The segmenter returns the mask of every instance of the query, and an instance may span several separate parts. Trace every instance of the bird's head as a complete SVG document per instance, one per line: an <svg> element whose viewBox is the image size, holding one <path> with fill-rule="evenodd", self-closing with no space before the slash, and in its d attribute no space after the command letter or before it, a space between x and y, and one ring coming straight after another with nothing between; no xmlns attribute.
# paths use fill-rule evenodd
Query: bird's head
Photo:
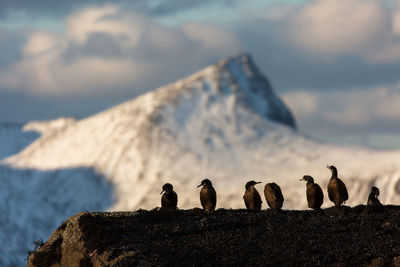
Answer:
<svg viewBox="0 0 400 267"><path fill-rule="evenodd" d="M173 184L167 183L163 185L162 190L160 194L162 194L164 192L172 192L173 190L173 186L171 185Z"/></svg>
<svg viewBox="0 0 400 267"><path fill-rule="evenodd" d="M326 167L331 170L332 174L332 177L337 177L337 173L338 175L336 167L332 165L327 165Z"/></svg>
<svg viewBox="0 0 400 267"><path fill-rule="evenodd" d="M312 177L308 175L304 175L302 179L299 180L302 181L306 181L312 183L314 183L314 181L313 177Z"/></svg>
<svg viewBox="0 0 400 267"><path fill-rule="evenodd" d="M373 193L375 197L379 196L380 193L378 188L374 186L371 188L371 193Z"/></svg>
<svg viewBox="0 0 400 267"><path fill-rule="evenodd" d="M253 180L249 181L248 181L245 186L245 189L247 190L252 186L256 186L254 185L258 184L262 182L256 182Z"/></svg>
<svg viewBox="0 0 400 267"><path fill-rule="evenodd" d="M203 179L205 180L202 180L200 185L196 186L198 187L203 186L212 186L212 182L208 179Z"/></svg>

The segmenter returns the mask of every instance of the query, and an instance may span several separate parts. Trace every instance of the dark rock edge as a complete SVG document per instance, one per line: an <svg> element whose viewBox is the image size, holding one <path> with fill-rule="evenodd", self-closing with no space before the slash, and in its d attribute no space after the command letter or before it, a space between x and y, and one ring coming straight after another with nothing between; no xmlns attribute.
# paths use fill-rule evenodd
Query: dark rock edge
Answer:
<svg viewBox="0 0 400 267"><path fill-rule="evenodd" d="M347 207L338 208L334 207L318 211L306 210L302 211L288 210L277 212L266 210L256 211L220 209L209 214L200 209L184 210L167 210L155 209L150 211L140 210L133 212L81 212L71 217L55 230L47 242L39 249L31 254L28 260L28 266L212 266L220 265L253 266L400 266L400 206L367 207L362 204L353 208Z"/></svg>

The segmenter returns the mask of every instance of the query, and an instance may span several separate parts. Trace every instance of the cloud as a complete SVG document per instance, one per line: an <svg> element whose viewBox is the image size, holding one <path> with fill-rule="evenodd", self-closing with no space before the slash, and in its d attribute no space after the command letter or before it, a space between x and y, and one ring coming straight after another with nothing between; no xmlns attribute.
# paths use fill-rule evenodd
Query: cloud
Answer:
<svg viewBox="0 0 400 267"><path fill-rule="evenodd" d="M358 145L366 146L383 149L389 149L400 148L398 141L400 137L399 133L400 129L400 84L388 87L356 88L346 90L314 91L301 90L294 92L283 93L282 97L294 114L300 131L319 140L335 143Z"/></svg>
<svg viewBox="0 0 400 267"><path fill-rule="evenodd" d="M11 17L16 13L23 13L32 17L40 17L47 16L56 17L63 16L72 12L91 5L102 5L110 3L110 1L104 0L65 1L63 0L37 0L33 1L29 0L1 0L0 18L7 19ZM150 0L143 1L141 0L114 0L112 4L123 6L129 9L134 10L138 13L150 16L162 16L174 14L209 4L212 1L208 0L170 0L166 1ZM233 3L231 1L226 0L221 2L221 4L226 5Z"/></svg>
<svg viewBox="0 0 400 267"><path fill-rule="evenodd" d="M257 18L242 16L232 24L218 27L213 21L198 23L189 21L173 27L163 26L145 15L133 13L120 2L120 6L112 5L80 9L65 18L65 30L60 33L45 31L34 31L24 46L21 60L0 73L0 86L40 93L67 93L88 92L90 87L96 87L96 91L107 91L115 82L114 91L128 90L128 85L141 93L185 76L219 59L244 49L254 55L256 61L278 89L291 90L301 88L312 90L324 90L333 88L344 90L358 86L372 86L395 83L399 80L397 68L400 68L400 61L396 60L397 50L392 42L387 41L389 25L384 23L393 21L390 16L384 18L383 14L393 14L392 18L397 18L398 8L389 11L384 5L374 0L366 0L365 6L358 10L361 0L337 1L314 0L301 4L288 4L269 7L267 16ZM86 78L78 82L74 77L82 79L83 66L91 69ZM98 75L104 78L101 84L89 80ZM199 5L198 1L189 1L186 7ZM395 26L389 32L400 32L400 26ZM353 15L345 9L361 11ZM86 85L82 90L73 89L82 84ZM114 68L119 80L112 78ZM169 2L171 8L180 1ZM154 2L152 6L165 5L160 2ZM106 62L110 62L111 69L107 71ZM172 64L174 68L166 67L167 63ZM157 74L157 79L149 78ZM307 23L314 20L319 23ZM372 23L377 26L367 26ZM183 58L182 51L186 54Z"/></svg>
<svg viewBox="0 0 400 267"><path fill-rule="evenodd" d="M400 120L400 84L390 87L380 87L365 89L356 88L351 90L341 91L312 92L306 91L299 91L286 93L282 96L299 120L324 121L328 124L334 124L340 126L358 126L372 124L385 121L393 124Z"/></svg>
<svg viewBox="0 0 400 267"><path fill-rule="evenodd" d="M153 1L153 5L149 5L149 13L152 15L158 15L156 16L173 14L181 11L190 9L206 5L213 1L207 0L171 0L169 1ZM223 2L230 2L228 1L220 1Z"/></svg>
<svg viewBox="0 0 400 267"><path fill-rule="evenodd" d="M172 81L167 79L190 70L195 71L201 65L209 64L211 60L229 55L239 50L239 44L235 37L215 27L201 24L190 23L177 27L166 27L158 24L141 15L125 11L113 4L101 7L91 7L80 10L70 15L66 20L66 26L64 31L60 33L55 33L48 31L33 31L24 46L21 60L11 65L5 70L0 72L0 87L16 90L24 90L31 93L40 94L86 94L94 92L100 93L112 90L116 93L120 90L126 90L152 84L147 82L153 75L157 75L157 82L161 84ZM135 89L142 92L151 88Z"/></svg>
<svg viewBox="0 0 400 267"><path fill-rule="evenodd" d="M20 58L20 51L22 46L23 46L26 39L25 37L26 33L23 31L18 31L6 29L0 27L0 71Z"/></svg>
<svg viewBox="0 0 400 267"><path fill-rule="evenodd" d="M331 110L325 114L326 118L341 124L364 124L371 123L378 120L383 120L395 122L400 120L400 84L395 87L380 87L368 90L364 89L358 89L347 92L332 94L333 97L336 98L336 102L340 104L336 110Z"/></svg>
<svg viewBox="0 0 400 267"><path fill-rule="evenodd" d="M259 9L255 17L249 5L243 3L232 8L239 16L216 22L210 16L202 22L179 20L179 25L169 27L156 21L156 14L171 14L206 5L212 5L211 1L139 1L130 1L121 0L112 5L93 7L85 6L95 2L57 1L61 10L76 10L65 18L60 16L66 26L62 31L32 30L26 40L11 30L0 30L0 44L7 49L0 50L0 89L44 96L60 97L73 96L77 99L84 96L95 95L103 99L112 97L121 101L186 76L220 59L243 50L250 52L262 71L271 81L278 94L284 92L288 103L295 106L296 116L315 119L319 123L330 122L339 125L367 125L383 115L386 121L393 113L384 110L385 106L374 112L374 117L366 117L365 106L355 104L351 107L344 94L359 88L358 96L353 96L353 100L369 102L371 98L360 98L364 91L370 95L370 89L399 83L400 62L398 41L400 32L400 5L390 8L381 1L373 0L356 0L340 1L316 0L267 7L266 11ZM39 1L36 8L29 2L25 6L16 1L6 1L4 5L14 10L31 8L48 16L54 8L47 0ZM337 96L327 90L341 91ZM325 111L332 111L330 118ZM380 101L387 101L381 96Z"/></svg>
<svg viewBox="0 0 400 267"><path fill-rule="evenodd" d="M296 118L299 117L303 117L311 115L316 112L316 111L318 107L317 99L316 95L306 91L292 91L294 92L289 92L283 95L284 100L292 110L293 111Z"/></svg>
<svg viewBox="0 0 400 267"><path fill-rule="evenodd" d="M291 23L293 39L300 45L307 49L312 49L319 52L331 54L338 53L351 53L355 50L365 50L372 46L378 41L381 34L386 31L388 24L387 17L387 13L383 5L379 2L375 0L353 0L343 1L317 0L310 2L298 10Z"/></svg>
<svg viewBox="0 0 400 267"><path fill-rule="evenodd" d="M357 56L366 60L374 62L388 62L400 60L400 44L399 40L400 28L400 17L399 6L395 8L389 8L385 1L377 0L354 0L342 1L320 0L312 0L298 7L288 14L291 17L285 17L288 23L288 29L289 39L300 48L312 55L318 54L326 58L338 56Z"/></svg>
<svg viewBox="0 0 400 267"><path fill-rule="evenodd" d="M391 15L395 13L396 7L389 8L381 2L367 0L365 8L364 15L358 13L353 16L342 10L354 8L360 5L360 1L317 1L313 0L302 3L280 4L270 6L257 17L250 15L232 24L230 31L235 33L245 50L252 53L257 63L263 71L271 80L275 88L285 91L294 90L301 88L311 91L338 90L346 90L358 87L372 87L395 84L399 81L398 69L400 68L400 58L396 56L395 36L390 23L392 22ZM333 23L332 15L317 16L319 20L317 25L310 23L296 24L295 22L306 13L311 17L309 9L318 14L317 10L330 5L335 6L336 13L343 13L340 27ZM324 13L335 13L334 10L329 10ZM367 26L376 22L379 26ZM326 32L315 29L327 28ZM341 28L348 28L354 27L343 32ZM321 35L314 38L311 33ZM388 14L384 19L381 14ZM391 50L394 56L388 55ZM375 33L382 28L382 32ZM321 42L317 42L318 37Z"/></svg>

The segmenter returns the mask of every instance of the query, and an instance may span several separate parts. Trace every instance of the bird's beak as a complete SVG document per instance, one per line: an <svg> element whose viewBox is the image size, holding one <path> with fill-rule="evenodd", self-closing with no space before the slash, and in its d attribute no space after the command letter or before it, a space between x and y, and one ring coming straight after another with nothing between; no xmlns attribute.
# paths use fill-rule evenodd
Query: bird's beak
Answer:
<svg viewBox="0 0 400 267"><path fill-rule="evenodd" d="M303 178L298 181L303 181L305 179Z"/></svg>
<svg viewBox="0 0 400 267"><path fill-rule="evenodd" d="M161 195L164 191L163 189L160 194Z"/></svg>
<svg viewBox="0 0 400 267"><path fill-rule="evenodd" d="M330 168L330 166L328 165L326 165L326 168Z"/></svg>
<svg viewBox="0 0 400 267"><path fill-rule="evenodd" d="M256 182L256 184L260 184L262 182Z"/></svg>
<svg viewBox="0 0 400 267"><path fill-rule="evenodd" d="M203 185L201 184L196 187L201 187Z"/></svg>

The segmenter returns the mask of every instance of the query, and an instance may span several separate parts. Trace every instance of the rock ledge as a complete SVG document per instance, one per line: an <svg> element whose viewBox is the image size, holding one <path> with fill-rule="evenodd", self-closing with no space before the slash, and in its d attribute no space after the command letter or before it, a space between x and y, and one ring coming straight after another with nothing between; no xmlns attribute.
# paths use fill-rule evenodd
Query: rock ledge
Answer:
<svg viewBox="0 0 400 267"><path fill-rule="evenodd" d="M187 210L159 210L127 212L82 212L71 217L55 230L47 242L39 249L31 254L28 260L28 266L168 266L174 265L207 266L225 265L248 266L310 265L360 266L387 266L400 264L400 206L368 207L361 205L353 208L345 207L341 209L331 208L319 211L290 211L274 212L270 210L255 212L244 210L227 210L221 209L209 214L199 209Z"/></svg>

